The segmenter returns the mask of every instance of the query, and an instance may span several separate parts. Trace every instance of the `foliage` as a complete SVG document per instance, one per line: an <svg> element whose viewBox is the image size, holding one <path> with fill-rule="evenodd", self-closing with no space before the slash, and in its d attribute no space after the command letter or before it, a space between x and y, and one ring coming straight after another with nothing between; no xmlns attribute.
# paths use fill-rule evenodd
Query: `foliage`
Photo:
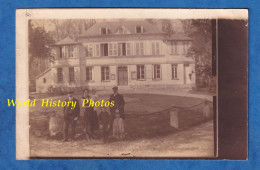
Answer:
<svg viewBox="0 0 260 170"><path fill-rule="evenodd" d="M28 36L29 44L29 76L30 84L35 84L35 80L36 76L48 68L49 60L49 59L53 58L52 52L50 47L49 46L54 43L54 41L50 35L50 34L46 32L44 28L40 27L33 27L32 20L29 20L28 30L29 32L29 38Z"/></svg>
<svg viewBox="0 0 260 170"><path fill-rule="evenodd" d="M92 26L96 23L96 20L92 19L67 19L63 20L51 19L53 20L49 20L49 23L53 25L54 25L55 29L52 31L50 33L55 40L58 41L59 41L67 37L68 36L74 39L77 39L78 35L82 34L83 32Z"/></svg>
<svg viewBox="0 0 260 170"><path fill-rule="evenodd" d="M196 82L198 87L207 87L211 86L210 82L213 82L209 79L212 79L212 56L212 33L211 20L182 20L183 26L185 33L193 39L193 42L187 54L187 57L191 57L195 59L195 63L196 75L197 79Z"/></svg>

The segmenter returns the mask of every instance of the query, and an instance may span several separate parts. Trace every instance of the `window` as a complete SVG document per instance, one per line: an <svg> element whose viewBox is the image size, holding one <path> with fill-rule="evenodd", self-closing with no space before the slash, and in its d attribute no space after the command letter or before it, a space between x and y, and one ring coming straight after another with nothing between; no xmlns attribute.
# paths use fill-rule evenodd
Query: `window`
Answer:
<svg viewBox="0 0 260 170"><path fill-rule="evenodd" d="M111 44L108 44L109 50L109 56L112 56L113 54L113 44L109 43Z"/></svg>
<svg viewBox="0 0 260 170"><path fill-rule="evenodd" d="M161 70L160 65L154 65L154 72L153 76L154 74L154 79L161 79Z"/></svg>
<svg viewBox="0 0 260 170"><path fill-rule="evenodd" d="M126 56L126 43L118 43L118 55L121 56Z"/></svg>
<svg viewBox="0 0 260 170"><path fill-rule="evenodd" d="M57 50L59 50L58 54L60 59L62 58L62 47L58 47L60 48Z"/></svg>
<svg viewBox="0 0 260 170"><path fill-rule="evenodd" d="M126 49L126 51L127 55L131 55L131 43L127 43L126 46L127 51Z"/></svg>
<svg viewBox="0 0 260 170"><path fill-rule="evenodd" d="M121 26L119 29L118 27L118 32L119 34L123 34L124 32L124 30Z"/></svg>
<svg viewBox="0 0 260 170"><path fill-rule="evenodd" d="M184 46L182 42L180 41L176 43L176 50L177 48L176 54L180 54L178 55L183 54L183 50Z"/></svg>
<svg viewBox="0 0 260 170"><path fill-rule="evenodd" d="M186 54L187 54L189 49L191 45L191 42L189 41L184 41L183 44L184 44L183 47L184 45L183 53Z"/></svg>
<svg viewBox="0 0 260 170"><path fill-rule="evenodd" d="M141 80L145 79L145 66L143 65L138 65L137 68L137 80Z"/></svg>
<svg viewBox="0 0 260 170"><path fill-rule="evenodd" d="M143 33L143 27L141 26L136 26L136 33Z"/></svg>
<svg viewBox="0 0 260 170"><path fill-rule="evenodd" d="M107 28L101 28L101 35L106 35L107 33Z"/></svg>
<svg viewBox="0 0 260 170"><path fill-rule="evenodd" d="M114 43L113 46L113 55L116 56L117 56L118 50L117 52L118 49L116 48L118 48L116 43Z"/></svg>
<svg viewBox="0 0 260 170"><path fill-rule="evenodd" d="M136 55L144 55L144 53L143 42L140 42L136 43Z"/></svg>
<svg viewBox="0 0 260 170"><path fill-rule="evenodd" d="M176 42L174 40L171 44L171 54L177 54Z"/></svg>
<svg viewBox="0 0 260 170"><path fill-rule="evenodd" d="M90 44L86 46L85 49L85 56L88 57L93 57L93 46L94 45Z"/></svg>
<svg viewBox="0 0 260 170"><path fill-rule="evenodd" d="M73 51L73 46L68 46L69 48L69 57L74 57L73 55L74 49Z"/></svg>
<svg viewBox="0 0 260 170"><path fill-rule="evenodd" d="M73 48L73 57L78 57L78 46L74 45Z"/></svg>
<svg viewBox="0 0 260 170"><path fill-rule="evenodd" d="M172 67L172 79L178 79L178 77L177 74L178 76L177 71L177 67L178 65L177 64L173 64Z"/></svg>
<svg viewBox="0 0 260 170"><path fill-rule="evenodd" d="M74 67L70 67L69 70L69 81L71 82L75 80L74 73Z"/></svg>
<svg viewBox="0 0 260 170"><path fill-rule="evenodd" d="M105 44L101 44L101 56L108 56L108 44L107 43Z"/></svg>
<svg viewBox="0 0 260 170"><path fill-rule="evenodd" d="M62 82L63 80L63 69L61 68L57 68L57 78L58 82Z"/></svg>
<svg viewBox="0 0 260 170"><path fill-rule="evenodd" d="M101 79L102 81L106 81L110 80L110 76L108 75L110 75L109 71L109 67L101 67Z"/></svg>
<svg viewBox="0 0 260 170"><path fill-rule="evenodd" d="M92 79L92 67L86 67L86 79L87 81L91 81Z"/></svg>
<svg viewBox="0 0 260 170"><path fill-rule="evenodd" d="M152 42L152 55L159 55L160 53L160 46L159 42Z"/></svg>
<svg viewBox="0 0 260 170"><path fill-rule="evenodd" d="M68 54L69 54L68 51L69 53L69 49L68 46L62 46L62 57L60 58L68 58Z"/></svg>
<svg viewBox="0 0 260 170"><path fill-rule="evenodd" d="M43 83L46 83L46 78L43 78Z"/></svg>

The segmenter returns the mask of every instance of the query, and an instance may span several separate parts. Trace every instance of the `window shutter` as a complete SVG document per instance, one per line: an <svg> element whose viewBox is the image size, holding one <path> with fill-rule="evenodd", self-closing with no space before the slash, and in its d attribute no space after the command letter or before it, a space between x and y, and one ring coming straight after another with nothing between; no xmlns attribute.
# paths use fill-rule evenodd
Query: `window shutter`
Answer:
<svg viewBox="0 0 260 170"><path fill-rule="evenodd" d="M100 55L100 44L96 44L96 56L99 57Z"/></svg>

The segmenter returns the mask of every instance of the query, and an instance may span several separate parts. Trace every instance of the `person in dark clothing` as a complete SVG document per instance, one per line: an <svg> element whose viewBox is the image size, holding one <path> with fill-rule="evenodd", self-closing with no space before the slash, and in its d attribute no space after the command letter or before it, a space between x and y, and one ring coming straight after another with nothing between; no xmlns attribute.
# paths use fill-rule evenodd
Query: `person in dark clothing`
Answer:
<svg viewBox="0 0 260 170"><path fill-rule="evenodd" d="M65 106L63 111L64 113L64 142L68 141L69 137L68 135L69 127L71 127L71 140L74 140L76 124L78 119L80 115L80 111L79 102L76 98L75 99L72 95L73 92L69 92L68 97L68 99L64 100L67 102L65 103L72 102L76 102L75 108L73 108L72 103L68 104L66 108Z"/></svg>
<svg viewBox="0 0 260 170"><path fill-rule="evenodd" d="M103 139L104 143L106 143L108 139L109 127L110 120L110 116L108 112L107 112L105 107L103 107L102 106L101 111L99 114L99 118L101 126L102 124L103 134Z"/></svg>
<svg viewBox="0 0 260 170"><path fill-rule="evenodd" d="M98 119L96 113L95 111L94 113L94 107L90 106L88 105L90 104L86 104L85 106L84 119L85 126L86 140L89 140L94 138L94 129L95 131L98 127ZM86 99L90 100L91 98L91 96L89 94L89 90L87 89L83 91L83 95L82 99Z"/></svg>
<svg viewBox="0 0 260 170"><path fill-rule="evenodd" d="M114 93L111 95L109 100L110 102L114 101L114 106L112 107L110 107L110 112L111 116L110 123L110 127L109 131L112 131L113 127L114 118L115 112L118 108L119 112L119 114L122 119L124 119L125 118L124 111L125 102L123 96L118 93L118 87L116 86L112 88Z"/></svg>

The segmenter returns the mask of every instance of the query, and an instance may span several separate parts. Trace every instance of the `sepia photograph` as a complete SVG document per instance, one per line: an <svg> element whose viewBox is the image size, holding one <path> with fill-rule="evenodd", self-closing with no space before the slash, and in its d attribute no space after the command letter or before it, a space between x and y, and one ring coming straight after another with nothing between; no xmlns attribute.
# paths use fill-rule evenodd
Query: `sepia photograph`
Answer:
<svg viewBox="0 0 260 170"><path fill-rule="evenodd" d="M187 17L175 17L171 15L165 17L164 13L160 16L158 11L149 10L142 15L142 9L137 10L138 15L128 17L115 9L113 15L104 9L102 13L87 11L85 17L83 12L77 15L60 17L51 12L54 9L48 9L49 13L47 17L39 17L37 10L21 10L20 14L26 19L22 21L24 32L20 31L18 35L24 39L19 43L27 48L24 53L19 47L16 55L21 54L25 60L22 64L16 63L26 76L19 76L21 81L17 81L17 86L26 89L23 103L18 97L16 103L10 100L10 104L16 105L17 110L22 109L22 103L28 106L27 110L20 112L19 116L28 111L28 120L20 120L24 123L17 130L17 136L26 136L25 143L17 144L18 151L25 146L28 159L77 158L87 159L98 158L120 158L216 158L218 154L218 121L217 103L218 91L218 72L217 68L218 54L217 38L218 32L218 17L208 17L202 12L203 17L193 17L192 9ZM129 10L129 14L136 10ZM17 25L17 30L22 25ZM21 139L17 137L17 142Z"/></svg>

